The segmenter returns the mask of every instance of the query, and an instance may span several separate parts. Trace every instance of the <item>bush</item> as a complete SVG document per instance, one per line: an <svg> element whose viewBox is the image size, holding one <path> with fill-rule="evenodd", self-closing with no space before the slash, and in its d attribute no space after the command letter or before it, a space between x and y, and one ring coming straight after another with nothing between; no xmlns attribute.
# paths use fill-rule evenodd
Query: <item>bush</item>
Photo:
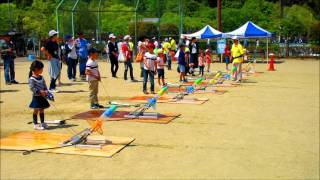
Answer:
<svg viewBox="0 0 320 180"><path fill-rule="evenodd" d="M159 33L163 36L167 36L179 34L179 29L177 25L173 24L161 24L160 28L160 32L162 33Z"/></svg>
<svg viewBox="0 0 320 180"><path fill-rule="evenodd" d="M139 22L137 24L137 36L139 40L142 37L153 37L158 34L157 27L155 23L151 23ZM128 34L134 35L135 33L135 25L134 23L130 23L128 32L130 33Z"/></svg>

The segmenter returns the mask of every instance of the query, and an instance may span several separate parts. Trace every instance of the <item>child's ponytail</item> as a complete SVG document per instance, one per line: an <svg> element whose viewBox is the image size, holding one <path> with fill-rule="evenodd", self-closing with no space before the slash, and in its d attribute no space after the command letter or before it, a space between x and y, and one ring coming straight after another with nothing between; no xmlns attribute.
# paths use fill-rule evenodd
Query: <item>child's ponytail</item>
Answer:
<svg viewBox="0 0 320 180"><path fill-rule="evenodd" d="M28 78L29 76L29 79L32 75L32 70L30 69Z"/></svg>
<svg viewBox="0 0 320 180"><path fill-rule="evenodd" d="M30 68L29 75L29 79L32 75L32 72L36 70L41 69L45 66L44 65L41 61L36 60L32 62Z"/></svg>

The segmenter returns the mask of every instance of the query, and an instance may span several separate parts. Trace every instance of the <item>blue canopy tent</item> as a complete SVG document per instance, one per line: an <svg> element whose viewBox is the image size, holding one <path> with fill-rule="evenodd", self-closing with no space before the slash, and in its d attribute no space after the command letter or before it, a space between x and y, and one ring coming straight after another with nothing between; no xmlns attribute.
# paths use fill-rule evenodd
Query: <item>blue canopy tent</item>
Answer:
<svg viewBox="0 0 320 180"><path fill-rule="evenodd" d="M264 29L258 26L252 22L250 20L243 25L237 29L233 31L225 33L223 35L224 38L229 38L233 36L237 36L240 38L267 38L267 60L268 58L268 37L269 39L272 35L271 33Z"/></svg>
<svg viewBox="0 0 320 180"><path fill-rule="evenodd" d="M222 32L219 31L213 28L209 25L206 25L205 27L198 31L194 33L190 34L181 34L181 38L190 38L195 37L199 39L203 39L216 38L221 38L222 36Z"/></svg>
<svg viewBox="0 0 320 180"><path fill-rule="evenodd" d="M272 34L269 32L258 26L250 21L249 21L237 29L233 31L226 33L223 34L223 36L229 38L227 37L237 36L240 38L266 38L271 37Z"/></svg>

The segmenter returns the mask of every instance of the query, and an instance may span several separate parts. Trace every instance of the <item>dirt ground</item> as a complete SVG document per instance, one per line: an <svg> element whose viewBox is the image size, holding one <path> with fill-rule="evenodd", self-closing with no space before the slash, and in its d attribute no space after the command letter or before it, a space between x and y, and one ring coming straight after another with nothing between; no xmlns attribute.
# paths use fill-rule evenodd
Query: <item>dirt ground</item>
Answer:
<svg viewBox="0 0 320 180"><path fill-rule="evenodd" d="M135 137L133 144L111 158L103 158L69 155L42 153L35 153L25 156L18 152L1 151L1 179L155 179L319 179L319 60L290 60L286 59L285 63L276 64L277 72L267 72L265 64L257 64L257 70L266 72L256 77L251 77L248 82L239 87L228 88L228 93L221 95L198 94L194 97L207 97L211 100L202 105L172 104L159 104L157 108L158 112L171 112L182 113L181 117L168 124L135 123L131 122L104 122L104 131L105 135L128 137ZM32 119L32 112L28 107L31 100L31 93L28 88L27 77L30 62L18 60L16 64L16 80L22 83L17 85L4 85L3 70L1 70L1 137L19 131L33 130L33 126L26 123ZM66 77L66 66L63 66L62 81L66 84L59 88L63 92L55 94L57 110L52 107L46 110L46 120L66 118L89 109L88 96L88 86L86 82L80 82L70 83ZM142 83L133 83L125 82L121 79L110 79L110 64L100 61L99 67L103 77L102 82L105 88L100 84L100 102L105 104L109 100L119 99L142 94ZM80 130L88 126L86 121L73 120L66 123L73 125L73 129ZM177 82L177 71L166 71L167 80L171 82ZM223 70L225 64L215 63L211 70ZM49 131L55 132L68 133L66 127ZM139 74L139 65L135 64L134 74L137 78ZM47 62L45 64L44 75L48 84ZM124 67L121 63L118 75L122 77Z"/></svg>

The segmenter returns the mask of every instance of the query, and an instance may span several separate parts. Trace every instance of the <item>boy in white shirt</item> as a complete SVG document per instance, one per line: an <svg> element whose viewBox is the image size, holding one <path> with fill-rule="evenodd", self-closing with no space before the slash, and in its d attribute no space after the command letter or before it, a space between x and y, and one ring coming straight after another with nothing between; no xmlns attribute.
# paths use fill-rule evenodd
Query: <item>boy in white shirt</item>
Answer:
<svg viewBox="0 0 320 180"><path fill-rule="evenodd" d="M147 46L148 52L146 52L144 56L144 60L143 83L143 90L144 94L148 94L147 90L147 86L148 76L150 79L151 89L151 93L154 94L154 75L156 75L157 71L156 72L157 65L157 61L156 63L157 57L153 52L154 48L154 44L153 43L149 43Z"/></svg>
<svg viewBox="0 0 320 180"><path fill-rule="evenodd" d="M85 70L86 76L86 80L88 81L89 87L89 91L90 105L91 109L95 109L102 108L104 107L98 103L98 85L100 80L101 82L101 78L100 73L98 69L98 65L96 61L98 57L98 54L96 49L95 48L91 48L88 52L89 58L86 64L86 72Z"/></svg>

